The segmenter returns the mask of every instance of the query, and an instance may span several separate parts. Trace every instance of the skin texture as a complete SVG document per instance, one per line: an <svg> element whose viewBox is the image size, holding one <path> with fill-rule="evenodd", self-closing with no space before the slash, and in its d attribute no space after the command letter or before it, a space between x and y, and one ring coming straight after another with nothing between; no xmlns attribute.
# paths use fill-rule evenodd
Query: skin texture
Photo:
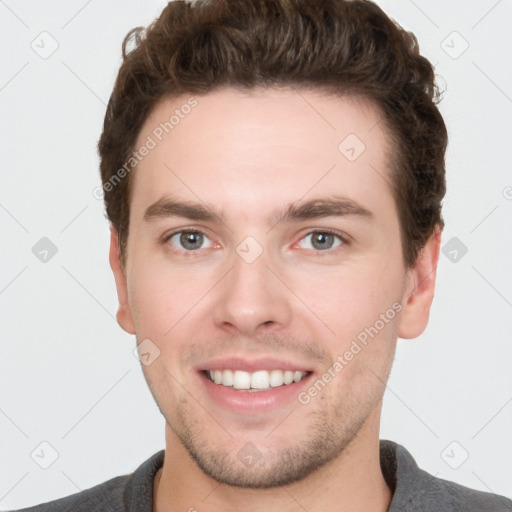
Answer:
<svg viewBox="0 0 512 512"><path fill-rule="evenodd" d="M381 473L379 461L379 426L383 394L394 356L397 337L414 338L425 329L433 296L440 241L439 230L428 240L413 269L404 268L398 216L390 188L386 154L391 149L377 108L354 98L336 98L314 90L272 89L243 92L229 88L195 96L198 105L165 136L134 169L126 269L120 266L116 232L112 228L110 258L119 298L118 323L139 342L149 338L161 352L152 363L141 367L156 402L166 420L166 453L153 510L245 511L342 510L386 511L393 496ZM196 366L219 356L269 356L303 365L313 371L313 382L329 369L364 329L374 325L395 303L400 309L307 405L294 398L282 407L257 416L240 414L214 402L200 385ZM312 200L346 198L372 213L275 221L287 206ZM177 216L144 221L144 211L153 203L165 197L206 205L223 217L222 221L189 219ZM151 113L139 135L137 148L191 96L162 100ZM355 134L366 146L358 158L351 162L337 147L350 134ZM164 240L181 229L205 233L204 243L192 252L180 245L180 235ZM249 235L263 251L252 263L247 263L236 250ZM236 455L250 442L261 454L257 463L247 468ZM331 238L332 248L318 247L311 232L333 230L343 238Z"/></svg>

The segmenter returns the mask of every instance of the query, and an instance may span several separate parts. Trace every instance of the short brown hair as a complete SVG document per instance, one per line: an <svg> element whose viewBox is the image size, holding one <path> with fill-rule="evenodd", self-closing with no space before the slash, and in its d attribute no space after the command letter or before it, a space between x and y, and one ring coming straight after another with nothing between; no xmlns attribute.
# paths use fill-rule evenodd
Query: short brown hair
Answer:
<svg viewBox="0 0 512 512"><path fill-rule="evenodd" d="M169 2L159 17L146 29L139 27L128 32L122 44L123 60L107 108L103 129L98 145L106 214L118 233L121 262L125 265L129 223L131 174L113 184L112 177L125 165L133 151L136 140L149 113L159 100L184 94L205 94L219 87L252 88L286 86L322 89L334 95L360 96L378 106L393 144L391 163L393 193L399 214L404 262L406 266L412 266L425 242L438 226L442 229L441 203L445 193L445 154L447 143L447 130L437 106L440 96L431 63L420 54L416 37L393 21L374 3L366 0L179 0Z"/></svg>

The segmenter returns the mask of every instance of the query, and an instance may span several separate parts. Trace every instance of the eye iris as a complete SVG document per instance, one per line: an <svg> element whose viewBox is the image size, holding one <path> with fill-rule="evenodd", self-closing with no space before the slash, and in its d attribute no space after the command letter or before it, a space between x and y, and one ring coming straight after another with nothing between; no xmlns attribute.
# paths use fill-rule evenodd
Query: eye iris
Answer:
<svg viewBox="0 0 512 512"><path fill-rule="evenodd" d="M181 234L180 238L180 242L183 247L190 250L195 250L200 248L203 242L203 236L201 233L193 232L186 232Z"/></svg>
<svg viewBox="0 0 512 512"><path fill-rule="evenodd" d="M326 249L331 248L334 242L334 235L327 233L316 233L312 235L312 245L317 249Z"/></svg>

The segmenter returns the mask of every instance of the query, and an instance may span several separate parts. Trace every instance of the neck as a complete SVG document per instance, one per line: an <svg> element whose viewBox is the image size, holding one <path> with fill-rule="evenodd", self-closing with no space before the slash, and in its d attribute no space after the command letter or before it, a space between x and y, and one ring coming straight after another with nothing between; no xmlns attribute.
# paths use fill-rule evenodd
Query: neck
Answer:
<svg viewBox="0 0 512 512"><path fill-rule="evenodd" d="M387 512L393 494L385 482L380 465L379 440L379 418L371 416L352 441L338 457L298 482L284 486L271 489L247 489L220 484L204 474L192 459L176 437L168 425L166 425L166 450L164 464L155 480L155 495L153 512L173 512L177 511L202 512L233 512L241 510L245 512L292 512L300 509L315 512L331 510L378 512Z"/></svg>

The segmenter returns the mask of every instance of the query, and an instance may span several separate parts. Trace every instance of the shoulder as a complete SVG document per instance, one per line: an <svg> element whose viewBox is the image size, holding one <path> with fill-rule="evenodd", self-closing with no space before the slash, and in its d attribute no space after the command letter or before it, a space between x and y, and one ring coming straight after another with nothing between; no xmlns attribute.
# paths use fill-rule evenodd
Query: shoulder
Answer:
<svg viewBox="0 0 512 512"><path fill-rule="evenodd" d="M479 491L450 481L435 477L420 469L421 478L424 483L426 497L428 500L438 504L445 503L450 506L449 510L469 512L512 512L512 501L506 497L488 492Z"/></svg>
<svg viewBox="0 0 512 512"><path fill-rule="evenodd" d="M88 511L93 512L118 512L126 510L123 504L123 494L131 475L125 475L116 477L107 481L90 488L53 501L22 509L14 512L84 512Z"/></svg>
<svg viewBox="0 0 512 512"><path fill-rule="evenodd" d="M85 490L45 503L14 511L12 512L151 512L153 500L153 480L156 473L163 464L165 451L161 450L150 457L139 466L134 472L115 477Z"/></svg>
<svg viewBox="0 0 512 512"><path fill-rule="evenodd" d="M512 500L500 495L475 490L456 483L436 477L419 468L411 454L402 446L394 442L386 440L380 440L381 469L388 484L393 490L393 498L388 512L408 511L435 512L441 511L446 512L512 512Z"/></svg>

